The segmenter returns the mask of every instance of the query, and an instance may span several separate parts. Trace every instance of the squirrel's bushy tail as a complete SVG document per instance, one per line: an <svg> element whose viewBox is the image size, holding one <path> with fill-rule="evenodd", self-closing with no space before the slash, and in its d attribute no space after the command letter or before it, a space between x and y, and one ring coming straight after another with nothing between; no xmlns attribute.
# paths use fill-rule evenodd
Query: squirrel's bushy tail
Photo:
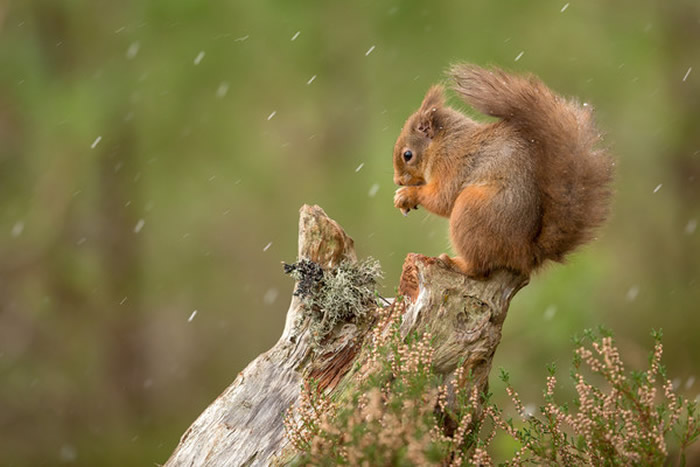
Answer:
<svg viewBox="0 0 700 467"><path fill-rule="evenodd" d="M592 109L575 101L566 99L556 94L535 77L513 75L498 69L486 69L471 65L456 65L448 72L455 82L454 89L468 104L485 114L500 118L517 129L526 144L531 145L538 160L536 173L542 212L541 229L536 240L536 266L546 259L561 261L567 253L593 238L595 231L608 217L614 163L605 149L600 147L601 136L592 120Z"/></svg>

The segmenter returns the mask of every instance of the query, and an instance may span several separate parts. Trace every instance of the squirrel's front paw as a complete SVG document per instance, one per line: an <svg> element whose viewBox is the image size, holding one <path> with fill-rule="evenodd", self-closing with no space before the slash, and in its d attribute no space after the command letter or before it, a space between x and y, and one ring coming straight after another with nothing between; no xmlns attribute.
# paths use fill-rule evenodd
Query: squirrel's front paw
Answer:
<svg viewBox="0 0 700 467"><path fill-rule="evenodd" d="M394 201L394 206L400 210L406 216L411 209L417 209L419 203L417 197L417 191L415 187L401 187L395 192Z"/></svg>

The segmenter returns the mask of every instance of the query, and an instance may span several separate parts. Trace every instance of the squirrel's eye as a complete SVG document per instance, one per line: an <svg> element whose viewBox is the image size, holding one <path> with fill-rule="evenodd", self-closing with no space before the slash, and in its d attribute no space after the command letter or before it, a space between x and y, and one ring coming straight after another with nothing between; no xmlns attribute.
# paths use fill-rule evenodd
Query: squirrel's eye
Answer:
<svg viewBox="0 0 700 467"><path fill-rule="evenodd" d="M406 162L408 162L412 159L413 155L412 151L408 150L403 153L403 157Z"/></svg>

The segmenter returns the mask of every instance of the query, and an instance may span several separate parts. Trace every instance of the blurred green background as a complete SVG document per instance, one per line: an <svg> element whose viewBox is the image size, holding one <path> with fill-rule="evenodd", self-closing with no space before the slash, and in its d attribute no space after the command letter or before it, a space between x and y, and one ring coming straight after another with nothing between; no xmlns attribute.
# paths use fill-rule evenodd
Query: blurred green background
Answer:
<svg viewBox="0 0 700 467"><path fill-rule="evenodd" d="M280 261L295 259L298 209L303 203L319 204L354 237L359 255L379 258L385 271L384 294L392 296L406 252L437 255L448 250L446 221L420 210L405 218L392 206L392 146L405 119L418 106L426 89L456 60L534 72L557 91L592 103L618 162L614 216L597 241L573 257L568 265L549 267L514 299L494 365L506 367L526 403L539 404L549 361L568 369L572 335L602 323L614 330L627 361L641 367L651 346L650 328L664 328L668 371L683 393L694 398L698 391L700 303L700 5L697 0L493 2L342 1L203 1L0 0L0 465L151 465L165 461L190 423L255 356L272 346L280 334L293 284L282 272ZM492 389L503 398L494 374Z"/></svg>

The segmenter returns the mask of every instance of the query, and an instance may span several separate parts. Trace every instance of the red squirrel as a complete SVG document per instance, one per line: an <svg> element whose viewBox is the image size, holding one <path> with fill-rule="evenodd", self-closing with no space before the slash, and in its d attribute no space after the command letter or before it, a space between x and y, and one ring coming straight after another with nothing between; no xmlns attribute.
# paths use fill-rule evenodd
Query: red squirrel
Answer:
<svg viewBox="0 0 700 467"><path fill-rule="evenodd" d="M478 123L444 104L444 88L438 84L429 89L420 107L405 123L393 150L394 182L402 187L396 191L393 204L405 214L421 205L430 212L449 218L451 243L459 256L452 258L443 254L439 258L454 270L473 277L484 277L496 269L506 269L527 275L549 260L561 262L567 254L593 238L595 230L605 221L609 211L614 162L606 149L601 147L601 135L593 123L591 107L557 95L535 76L510 74L496 68L487 69L467 64L452 66L448 74L453 82L452 89L468 104L480 112L500 120L490 123Z"/></svg>

